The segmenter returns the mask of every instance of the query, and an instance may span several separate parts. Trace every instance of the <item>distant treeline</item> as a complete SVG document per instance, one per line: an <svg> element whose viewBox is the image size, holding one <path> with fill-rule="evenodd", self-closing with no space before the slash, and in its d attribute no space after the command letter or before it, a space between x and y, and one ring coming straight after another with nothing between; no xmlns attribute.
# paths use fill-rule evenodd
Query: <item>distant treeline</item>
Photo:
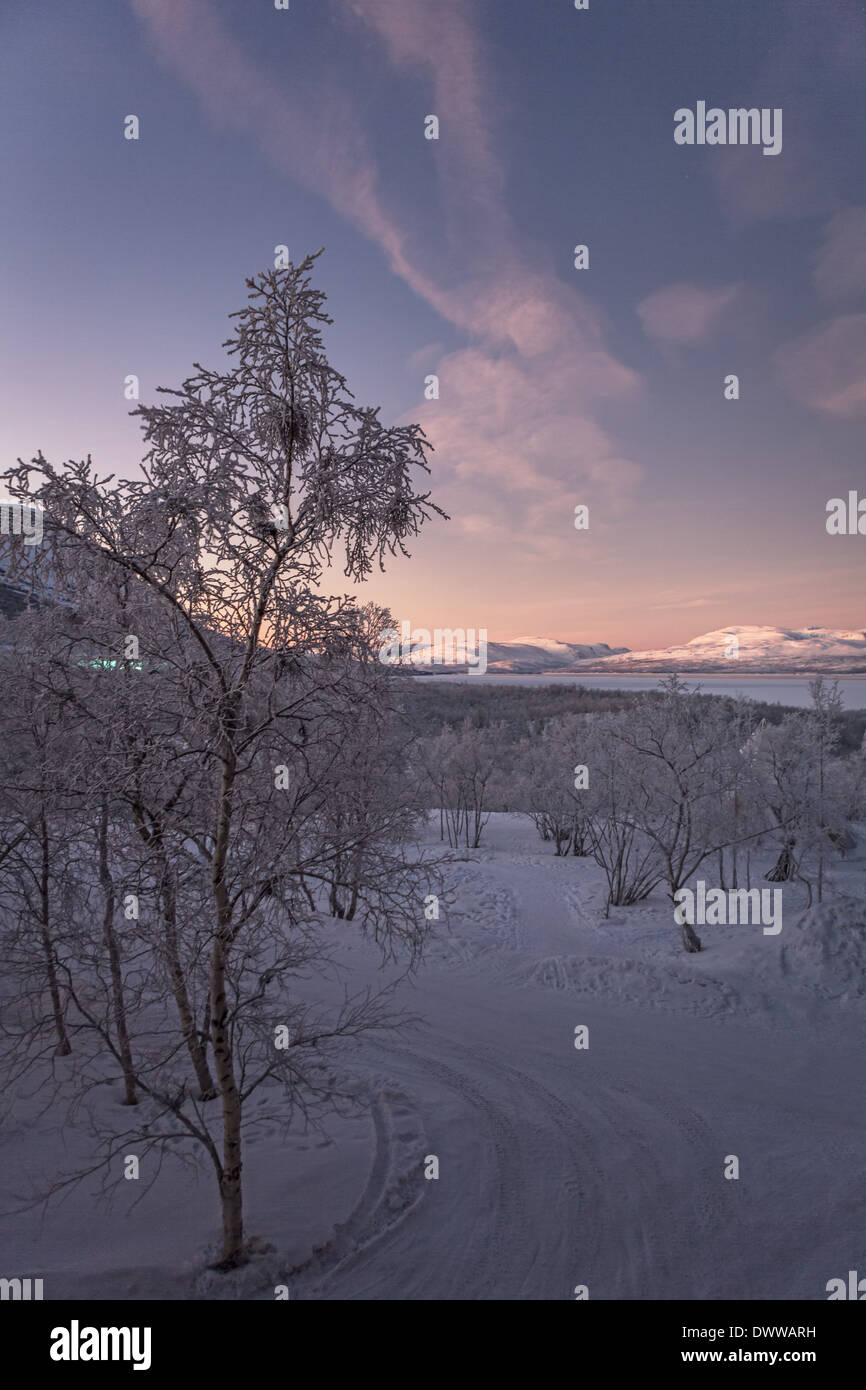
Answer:
<svg viewBox="0 0 866 1390"><path fill-rule="evenodd" d="M468 720L472 728L484 728L502 724L513 739L524 738L543 731L548 722L566 715L615 713L661 698L661 691L619 691L553 683L544 686L496 685L467 678L465 682L444 681L435 677L407 677L402 705L413 730L421 736L439 732L443 726L456 729ZM842 710L840 716L838 752L853 752L861 747L866 729L866 709ZM756 720L777 725L795 709L776 702L750 701ZM737 702L731 697L707 693L698 697L702 702L726 705L733 710Z"/></svg>

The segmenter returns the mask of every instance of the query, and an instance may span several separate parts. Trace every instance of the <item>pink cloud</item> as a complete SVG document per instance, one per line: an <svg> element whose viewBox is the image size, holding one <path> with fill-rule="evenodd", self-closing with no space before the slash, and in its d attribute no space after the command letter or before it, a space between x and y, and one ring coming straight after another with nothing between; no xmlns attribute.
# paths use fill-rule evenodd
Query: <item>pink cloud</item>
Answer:
<svg viewBox="0 0 866 1390"><path fill-rule="evenodd" d="M637 311L647 336L665 344L693 344L705 340L724 320L727 314L741 299L743 286L736 284L709 288L686 282L665 287L652 293L639 304Z"/></svg>
<svg viewBox="0 0 866 1390"><path fill-rule="evenodd" d="M808 332L777 351L776 362L781 381L792 396L814 409L842 418L861 418L866 416L866 313L840 316Z"/></svg>
<svg viewBox="0 0 866 1390"><path fill-rule="evenodd" d="M824 242L815 259L814 279L817 290L822 297L831 301L855 296L866 291L866 206L848 208L836 214L826 226Z"/></svg>
<svg viewBox="0 0 866 1390"><path fill-rule="evenodd" d="M711 172L717 184L720 204L734 221L750 224L782 218L809 217L833 205L824 163L812 139L802 131L795 133L788 109L784 109L784 147L780 156L772 159L755 159L752 147L734 147L712 152L717 155L711 166Z"/></svg>
<svg viewBox="0 0 866 1390"><path fill-rule="evenodd" d="M457 530L474 539L482 538L487 539L503 539L510 536L510 529L498 523L489 515L485 513L463 513L456 515L453 519L453 524Z"/></svg>
<svg viewBox="0 0 866 1390"><path fill-rule="evenodd" d="M641 475L637 465L621 458L603 428L586 413L588 394L580 360L567 351L527 362L516 355L494 357L476 346L446 356L439 368L440 397L415 411L437 451L437 461L451 476L464 482L483 480L498 491L524 495L524 505L533 497L572 496L575 488L592 487L593 494L620 508L622 495L629 495ZM573 501L589 499L575 495Z"/></svg>
<svg viewBox="0 0 866 1390"><path fill-rule="evenodd" d="M427 70L432 80L432 105L429 113L439 116L441 148L447 149L449 161L457 157L456 173L464 194L469 191L474 204L485 200L489 212L496 213L506 235L507 221L500 212L505 177L496 152L494 134L491 128L490 103L484 96L483 62L475 32L467 20L467 0L441 0L435 5L423 0L348 0L349 10L382 38L394 63Z"/></svg>

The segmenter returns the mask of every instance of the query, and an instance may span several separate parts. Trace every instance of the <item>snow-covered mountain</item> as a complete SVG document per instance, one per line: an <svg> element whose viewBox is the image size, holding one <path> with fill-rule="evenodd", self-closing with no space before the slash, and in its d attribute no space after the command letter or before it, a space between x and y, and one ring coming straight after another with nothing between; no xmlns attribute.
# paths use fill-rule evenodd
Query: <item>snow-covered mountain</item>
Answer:
<svg viewBox="0 0 866 1390"><path fill-rule="evenodd" d="M571 671L607 673L612 670L635 673L750 671L754 673L814 673L837 674L866 673L866 630L847 631L823 628L789 629L771 626L732 626L697 636L684 645L655 650L617 653L602 659L592 658L575 662Z"/></svg>
<svg viewBox="0 0 866 1390"><path fill-rule="evenodd" d="M565 642L554 639L529 636L505 642L488 642L488 670L519 674L557 670L581 661L606 659L618 654L626 654L629 649L613 647L606 643L582 644Z"/></svg>
<svg viewBox="0 0 866 1390"><path fill-rule="evenodd" d="M487 670L494 673L533 674L572 668L575 664L588 660L599 660L618 654L626 653L628 649L612 647L605 643L583 644L565 642L543 637L527 636L508 641L487 643ZM421 670L441 669L478 663L477 633L467 633L463 640L455 640L450 649L446 643L441 644L439 654L428 645L412 645L411 664Z"/></svg>
<svg viewBox="0 0 866 1390"><path fill-rule="evenodd" d="M581 644L534 636L487 643L487 671L494 674L602 674L614 671L625 673L733 672L809 674L845 674L866 673L866 630L849 631L823 628L791 629L772 626L731 626L699 635L682 645L648 651L632 651L603 643ZM436 651L432 645L416 644L412 646L411 665L421 672L459 671L478 664L477 633L456 633L450 646L445 640Z"/></svg>

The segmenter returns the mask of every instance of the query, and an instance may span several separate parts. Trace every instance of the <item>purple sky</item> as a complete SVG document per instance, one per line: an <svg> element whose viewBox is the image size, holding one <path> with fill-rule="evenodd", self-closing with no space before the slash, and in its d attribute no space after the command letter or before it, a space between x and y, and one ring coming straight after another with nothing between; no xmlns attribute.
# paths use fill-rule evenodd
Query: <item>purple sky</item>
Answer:
<svg viewBox="0 0 866 1390"><path fill-rule="evenodd" d="M866 491L866 196L863 153L866 14L860 1L591 0L587 12L561 0L294 0L285 12L262 0L43 0L0 12L1 174L6 200L0 282L3 459L92 455L100 470L133 473L140 450L123 379L137 373L143 400L180 380L195 359L215 364L246 276L273 262L274 246L287 243L295 257L325 245L317 276L335 320L327 347L362 402L381 404L385 420L421 420L435 448L432 490L453 520L429 525L408 562L398 562L363 590L418 627L486 627L492 639L535 634L637 647L671 644L726 624L862 627L866 536L829 537L824 526L828 498ZM783 150L676 145L673 112L697 105L783 109ZM590 506L589 530L573 529L575 504ZM122 138L127 114L140 117L140 140ZM740 400L723 398L727 374L740 376ZM589 245L589 270L573 268L577 243ZM440 399L424 401L424 380L438 375ZM428 114L440 118L439 141L423 138Z"/></svg>

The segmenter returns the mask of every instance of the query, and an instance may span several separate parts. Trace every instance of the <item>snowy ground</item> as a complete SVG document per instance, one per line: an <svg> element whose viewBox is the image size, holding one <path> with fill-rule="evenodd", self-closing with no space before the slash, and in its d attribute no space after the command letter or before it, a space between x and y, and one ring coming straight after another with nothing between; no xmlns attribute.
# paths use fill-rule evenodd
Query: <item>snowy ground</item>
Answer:
<svg viewBox="0 0 866 1390"><path fill-rule="evenodd" d="M866 866L862 853L835 871L832 905L804 916L801 889L784 888L784 925L779 937L764 936L759 926L699 928L706 952L686 957L664 897L603 919L602 875L589 860L556 859L525 819L497 815L487 829L484 846L452 869L456 900L422 971L401 987L401 1000L420 1021L410 1033L363 1040L346 1052L345 1063L370 1095L363 1115L331 1123L329 1136L267 1133L246 1150L248 1230L273 1246L232 1277L205 1272L202 1253L217 1232L213 1179L169 1168L135 1207L126 1182L112 1205L80 1189L45 1218L16 1216L0 1222L3 1275L44 1277L46 1298L273 1298L275 1284L288 1283L293 1299L570 1299L583 1283L592 1299L825 1299L827 1280L866 1267L866 1136L863 1033L866 1020ZM0 1140L4 1208L24 1175L57 1163L58 1135L24 1103ZM353 986L377 976L378 955L341 923L342 952ZM68 1124L62 1134L70 1155L81 1150L83 1138ZM439 1157L439 1180L424 1179L425 1156ZM589 1026L589 1050L574 1049L575 1027ZM739 1180L723 1177L728 1155L739 1157Z"/></svg>

